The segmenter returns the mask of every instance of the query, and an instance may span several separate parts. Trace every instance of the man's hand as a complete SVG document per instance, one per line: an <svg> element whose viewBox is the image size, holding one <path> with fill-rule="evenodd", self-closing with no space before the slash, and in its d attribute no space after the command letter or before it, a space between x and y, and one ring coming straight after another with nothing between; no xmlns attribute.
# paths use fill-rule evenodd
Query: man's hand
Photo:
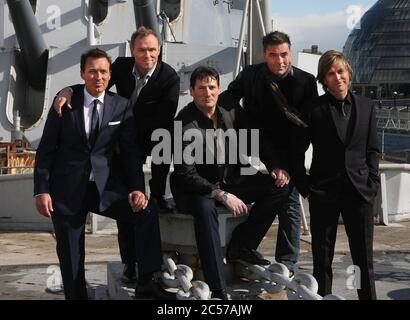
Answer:
<svg viewBox="0 0 410 320"><path fill-rule="evenodd" d="M279 188L281 188L288 184L289 184L290 178L289 174L285 170L278 168L274 169L273 169L271 173L272 178L276 180L275 182L275 186Z"/></svg>
<svg viewBox="0 0 410 320"><path fill-rule="evenodd" d="M52 198L51 200L50 194L46 193L47 194L42 194L35 196L35 201L36 207L39 213L44 216L50 218L53 211L52 202Z"/></svg>
<svg viewBox="0 0 410 320"><path fill-rule="evenodd" d="M136 213L140 211L146 209L146 208L148 204L148 199L145 194L140 191L133 191L129 194L128 199L129 203L132 209L132 211Z"/></svg>
<svg viewBox="0 0 410 320"><path fill-rule="evenodd" d="M62 117L62 107L63 107L65 103L69 109L72 109L71 105L72 89L69 87L64 87L59 93L54 103L54 108L57 113L59 117Z"/></svg>
<svg viewBox="0 0 410 320"><path fill-rule="evenodd" d="M216 199L222 202L225 206L234 216L237 216L248 213L248 209L245 203L240 199L235 196L235 195L229 193L228 192L226 201L221 200L222 198L223 192L222 192L216 196Z"/></svg>

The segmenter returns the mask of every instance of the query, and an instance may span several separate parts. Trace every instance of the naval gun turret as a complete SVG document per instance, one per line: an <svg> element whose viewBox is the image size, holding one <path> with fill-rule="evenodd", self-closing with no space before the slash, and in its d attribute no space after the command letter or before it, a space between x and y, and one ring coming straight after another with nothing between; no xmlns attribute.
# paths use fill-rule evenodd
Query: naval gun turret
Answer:
<svg viewBox="0 0 410 320"><path fill-rule="evenodd" d="M23 62L23 69L25 72L27 81L31 87L40 90L44 90L46 79L48 53L48 49L37 22L31 5L29 0L7 0L9 10L20 48Z"/></svg>
<svg viewBox="0 0 410 320"><path fill-rule="evenodd" d="M159 30L158 21L155 4L153 0L134 0L135 19L137 27L144 26L154 30L155 33L159 35L160 34Z"/></svg>

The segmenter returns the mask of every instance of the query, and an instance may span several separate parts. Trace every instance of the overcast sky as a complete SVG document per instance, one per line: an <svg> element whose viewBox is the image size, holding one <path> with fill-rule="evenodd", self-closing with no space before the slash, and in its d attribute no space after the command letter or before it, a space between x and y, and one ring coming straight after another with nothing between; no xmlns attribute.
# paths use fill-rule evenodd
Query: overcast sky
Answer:
<svg viewBox="0 0 410 320"><path fill-rule="evenodd" d="M376 0L289 0L285 1L281 0L270 0L274 30L280 30L289 34L293 45L293 52L297 52L310 47L314 44L319 45L319 49L323 52L330 49L342 50L344 44L349 34L354 23L358 21L359 17L374 4L378 1Z"/></svg>

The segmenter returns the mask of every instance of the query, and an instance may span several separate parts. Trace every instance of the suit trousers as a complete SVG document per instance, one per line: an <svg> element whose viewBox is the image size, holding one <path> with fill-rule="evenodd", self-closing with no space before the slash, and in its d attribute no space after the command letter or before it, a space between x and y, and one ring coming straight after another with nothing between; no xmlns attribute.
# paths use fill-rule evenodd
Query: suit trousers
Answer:
<svg viewBox="0 0 410 320"><path fill-rule="evenodd" d="M313 274L317 281L319 286L318 293L323 296L332 293L332 281L333 275L332 268L338 223L340 214L342 215L345 228L348 238L351 255L354 265L359 267L360 273L353 276L360 277L360 287L357 288L358 295L360 300L376 300L376 295L373 265L373 202L366 202L351 185L346 184L337 199L328 199L312 194L309 197L310 220L312 239L312 251L314 268Z"/></svg>
<svg viewBox="0 0 410 320"><path fill-rule="evenodd" d="M274 180L268 175L258 174L251 176L247 176L241 184L235 185L221 185L222 189L235 195L247 204L254 203L249 213L248 219L243 223L236 227L232 234L232 239L229 246L243 246L256 249L271 225L276 213L282 209L286 197L287 187L278 189L274 185ZM185 214L193 215L196 240L201 263L205 279L211 290L216 290L225 289L226 286L224 274L223 254L220 241L217 206L221 204L208 195L202 195L186 193L174 194L174 198L177 206L180 211Z"/></svg>
<svg viewBox="0 0 410 320"><path fill-rule="evenodd" d="M133 235L133 230L132 225L117 220L118 234L118 239L121 259L123 263L136 263L135 249L136 245ZM164 196L166 189L166 185L167 177L169 172L170 164L156 164L152 163L151 166L152 179L149 181L150 187L150 191L151 197L158 198Z"/></svg>
<svg viewBox="0 0 410 320"><path fill-rule="evenodd" d="M63 281L65 297L69 300L81 300L88 299L85 278L84 262L85 258L85 226L86 216L89 211L95 213L115 219L127 225L132 226L133 234L136 243L135 252L136 259L138 263L138 274L146 274L161 270L162 257L158 218L155 206L150 204L144 211L137 213L132 212L131 208L128 203L127 199L122 200L115 203L108 209L103 212L99 212L98 208L99 200L99 194L96 186L94 182L89 182L86 195L83 206L83 210L75 215L65 215L60 213L56 210L52 215L52 219L56 236L57 244L57 253L59 260Z"/></svg>

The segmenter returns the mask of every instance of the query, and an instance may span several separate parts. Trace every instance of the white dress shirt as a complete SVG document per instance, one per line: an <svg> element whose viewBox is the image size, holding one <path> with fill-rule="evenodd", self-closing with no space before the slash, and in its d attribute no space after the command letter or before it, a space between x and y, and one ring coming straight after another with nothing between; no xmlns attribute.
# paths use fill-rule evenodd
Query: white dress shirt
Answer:
<svg viewBox="0 0 410 320"><path fill-rule="evenodd" d="M99 125L101 126L103 111L105 92L104 92L98 97L94 97L87 92L86 88L84 88L84 103L83 107L84 115L85 130L87 138L88 140L90 131L91 123L92 113L94 105L94 100L97 99L98 101L97 110L99 117Z"/></svg>
<svg viewBox="0 0 410 320"><path fill-rule="evenodd" d="M140 93L142 89L147 83L154 72L157 65L158 64L155 64L152 69L148 71L146 75L142 77L139 74L135 65L134 66L132 72L133 75L136 83L134 91L132 93L130 99L132 107L133 106L137 100Z"/></svg>
<svg viewBox="0 0 410 320"><path fill-rule="evenodd" d="M104 103L105 92L103 92L100 96L96 97L94 97L87 92L86 88L84 88L84 103L83 107L84 117L85 131L87 139L89 138L91 123L92 113L94 105L94 100L97 99L98 101L97 107L97 111L99 116L99 125L101 126L102 119L103 115L103 111ZM94 182L94 176L92 171L91 171L89 180Z"/></svg>

